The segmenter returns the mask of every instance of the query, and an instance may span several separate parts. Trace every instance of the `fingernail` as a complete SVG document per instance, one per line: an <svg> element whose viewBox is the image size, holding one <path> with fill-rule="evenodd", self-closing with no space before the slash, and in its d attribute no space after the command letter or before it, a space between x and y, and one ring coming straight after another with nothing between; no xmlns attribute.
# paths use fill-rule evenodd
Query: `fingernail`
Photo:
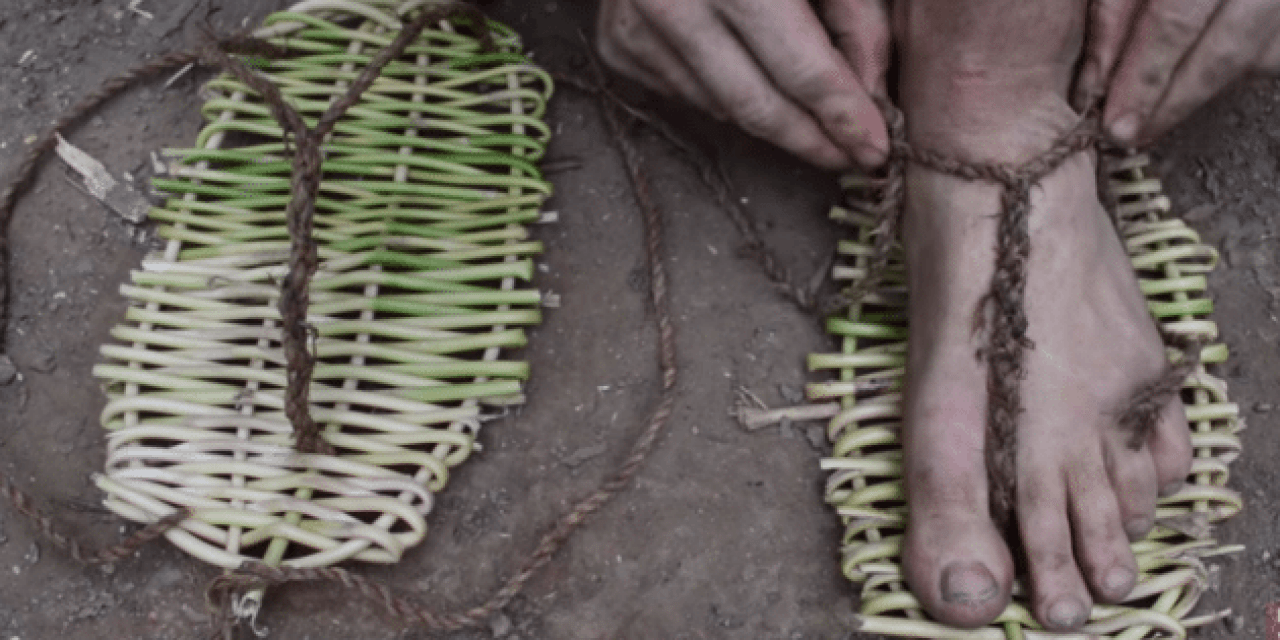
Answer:
<svg viewBox="0 0 1280 640"><path fill-rule="evenodd" d="M1173 481L1163 486L1159 492L1160 497L1168 497L1176 494L1183 488L1184 483L1181 479L1176 481Z"/></svg>
<svg viewBox="0 0 1280 640"><path fill-rule="evenodd" d="M1096 90L1094 87L1098 73L1098 63L1091 58L1083 67L1078 78L1074 95L1074 107L1078 110L1082 110L1088 107L1092 103L1096 96Z"/></svg>
<svg viewBox="0 0 1280 640"><path fill-rule="evenodd" d="M999 588L993 576L980 562L956 562L946 567L942 573L942 595L945 602L973 606L984 604L999 595Z"/></svg>
<svg viewBox="0 0 1280 640"><path fill-rule="evenodd" d="M1132 519L1128 522L1125 527L1126 532L1131 541L1136 541L1144 538L1153 526L1153 519L1148 516L1143 516Z"/></svg>
<svg viewBox="0 0 1280 640"><path fill-rule="evenodd" d="M863 167L870 168L874 168L879 166L887 160L887 153L883 150L869 143L859 143L855 149L855 158Z"/></svg>
<svg viewBox="0 0 1280 640"><path fill-rule="evenodd" d="M1074 629L1084 622L1086 614L1084 607L1080 602L1073 598L1061 598L1048 609L1048 622L1061 630Z"/></svg>
<svg viewBox="0 0 1280 640"><path fill-rule="evenodd" d="M1140 124L1138 114L1130 112L1123 115L1116 120L1110 127L1110 133L1112 137L1119 141L1129 143L1133 142L1137 135Z"/></svg>
<svg viewBox="0 0 1280 640"><path fill-rule="evenodd" d="M876 135L852 119L834 125L833 129L836 133L835 139L847 152L851 152L854 160L863 168L875 168L887 161L887 142L882 145L875 144L874 139Z"/></svg>
<svg viewBox="0 0 1280 640"><path fill-rule="evenodd" d="M1104 580L1103 587L1106 592L1112 596L1117 598L1126 596L1132 589L1136 575L1129 569L1122 567L1115 567L1106 574Z"/></svg>

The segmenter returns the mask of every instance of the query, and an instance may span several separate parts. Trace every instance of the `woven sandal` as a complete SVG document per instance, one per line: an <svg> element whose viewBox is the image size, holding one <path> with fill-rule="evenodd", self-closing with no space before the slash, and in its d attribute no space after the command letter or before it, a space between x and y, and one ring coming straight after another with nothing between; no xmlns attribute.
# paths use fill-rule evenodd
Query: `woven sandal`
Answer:
<svg viewBox="0 0 1280 640"><path fill-rule="evenodd" d="M528 285L541 244L527 238L551 189L535 166L551 134L543 119L551 78L523 57L518 36L500 24L489 24L498 51L486 52L463 24L447 21L426 29L400 59L391 62L327 140L315 229L321 263L311 285L310 325L316 362L311 391L311 413L336 455L298 454L282 404L286 378L278 308L279 282L288 271L289 241L284 212L290 197L290 163L280 127L257 94L228 75L210 81L202 111L207 121L193 148L169 151L167 176L153 181L170 199L150 212L164 243L121 290L132 304L95 370L110 398L100 418L109 438L104 472L94 477L110 510L131 521L149 523L186 508L191 516L165 534L172 543L203 561L229 569L253 559L273 566L318 567L349 560L391 564L424 538L434 496L475 449L480 423L521 402L528 364L504 357L503 350L525 345L524 327L540 321L541 295ZM241 58L277 85L289 103L312 122L401 28L401 18L421 2L398 0L309 0L269 17L255 35L289 50L281 59Z"/></svg>
<svg viewBox="0 0 1280 640"><path fill-rule="evenodd" d="M1195 454L1190 479L1182 491L1158 503L1156 525L1146 539L1132 544L1140 573L1137 585L1124 605L1095 605L1081 634L1112 639L1187 638L1187 629L1215 621L1225 613L1194 614L1193 610L1209 581L1203 558L1241 551L1244 547L1219 544L1212 536L1212 525L1237 514L1243 505L1240 495L1227 487L1230 463L1238 457L1241 446L1237 434L1243 427L1238 406L1228 400L1225 383L1204 368L1227 360L1227 347L1219 343L1205 276L1216 267L1218 253L1180 220L1173 217L1159 180L1150 176L1146 155L1107 158L1111 193L1118 201L1116 219L1151 312L1168 334L1204 341L1201 365L1188 377L1182 391ZM834 372L835 380L807 385L810 400L839 403L842 409L827 427L834 454L820 464L829 473L825 500L834 507L845 528L841 550L843 575L861 586L860 631L902 637L990 640L1063 637L1044 631L1031 615L1026 589L1015 581L1013 601L991 626L976 630L959 630L930 621L904 582L900 549L906 521L900 433L902 383L906 358L906 283L900 247L896 248L882 285L842 315L828 319L827 330L838 339L839 352L810 355L809 370ZM875 197L876 181L852 175L842 181L850 208L835 207L831 218L851 227L850 240L839 243L834 279L851 283L865 277L873 251L876 220L866 205Z"/></svg>

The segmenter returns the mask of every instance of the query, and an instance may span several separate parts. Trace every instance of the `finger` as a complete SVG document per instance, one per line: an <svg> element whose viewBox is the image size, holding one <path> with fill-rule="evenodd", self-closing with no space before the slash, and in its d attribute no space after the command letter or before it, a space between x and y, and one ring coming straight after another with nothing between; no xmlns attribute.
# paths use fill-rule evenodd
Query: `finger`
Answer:
<svg viewBox="0 0 1280 640"><path fill-rule="evenodd" d="M883 117L849 64L835 47L816 14L809 10L805 0L747 0L721 8L724 17L783 93L814 115L829 137L864 166L873 167L883 163L888 154L888 136Z"/></svg>
<svg viewBox="0 0 1280 640"><path fill-rule="evenodd" d="M1227 86L1250 72L1265 56L1264 47L1271 45L1280 22L1280 7L1270 0L1243 0L1228 3L1220 10L1203 36L1175 73L1168 90L1141 133L1141 139L1152 139L1174 126Z"/></svg>
<svg viewBox="0 0 1280 640"><path fill-rule="evenodd" d="M703 14L697 7L682 3L674 3L649 12L645 17L693 70L729 118L749 133L769 141L809 161L829 169L847 169L853 160L832 141L813 118L778 90L760 68L759 64L722 22L710 13Z"/></svg>
<svg viewBox="0 0 1280 640"><path fill-rule="evenodd" d="M1077 79L1073 99L1074 106L1079 110L1083 110L1104 94L1106 83L1114 68L1116 60L1127 39L1135 13L1142 0L1091 0L1089 7L1089 22L1085 58Z"/></svg>
<svg viewBox="0 0 1280 640"><path fill-rule="evenodd" d="M651 49L640 52L636 59L644 61L650 72L672 88L676 95L720 120L725 120L724 110L714 99L707 89L696 77L693 72L682 59L663 42L654 40Z"/></svg>
<svg viewBox="0 0 1280 640"><path fill-rule="evenodd" d="M1167 89L1177 66L1198 40L1219 4L1216 0L1161 0L1148 3L1139 17L1112 79L1104 121L1109 134L1118 144L1133 145Z"/></svg>
<svg viewBox="0 0 1280 640"><path fill-rule="evenodd" d="M633 58L622 50L608 47L602 43L597 43L597 51L604 63L615 72L633 80L639 81L644 86L665 96L676 97L676 90L639 61Z"/></svg>
<svg viewBox="0 0 1280 640"><path fill-rule="evenodd" d="M629 3L603 3L597 26L597 49L603 61L615 71L639 81L647 87L666 96L681 98L719 118L723 118L722 111L684 63L650 27Z"/></svg>
<svg viewBox="0 0 1280 640"><path fill-rule="evenodd" d="M632 66L640 72L638 79L667 96L682 99L720 120L725 120L724 111L681 58L662 41L656 39L643 43L637 43L636 52L629 55Z"/></svg>
<svg viewBox="0 0 1280 640"><path fill-rule="evenodd" d="M887 96L887 74L891 59L891 38L889 10L885 0L827 0L823 6L826 25L831 32L837 47L852 66L863 86L874 95Z"/></svg>
<svg viewBox="0 0 1280 640"><path fill-rule="evenodd" d="M606 1L601 3L596 26L596 50L602 61L615 72L640 81L650 88L665 94L671 93L673 89L665 84L654 74L645 69L628 51L634 41L649 37L648 26L630 7L627 2Z"/></svg>

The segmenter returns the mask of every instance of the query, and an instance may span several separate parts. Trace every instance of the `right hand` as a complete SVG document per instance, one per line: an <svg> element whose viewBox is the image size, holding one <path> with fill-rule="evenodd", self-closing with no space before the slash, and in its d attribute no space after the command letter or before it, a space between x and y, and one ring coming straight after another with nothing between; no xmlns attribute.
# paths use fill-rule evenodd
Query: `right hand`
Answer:
<svg viewBox="0 0 1280 640"><path fill-rule="evenodd" d="M885 122L871 95L885 95L885 77L889 61L890 31L887 0L822 0L821 5L826 27L807 0L601 0L596 44L604 61L616 70L665 95L681 98L823 168L841 170L856 164L869 168L881 165L887 157L889 143Z"/></svg>

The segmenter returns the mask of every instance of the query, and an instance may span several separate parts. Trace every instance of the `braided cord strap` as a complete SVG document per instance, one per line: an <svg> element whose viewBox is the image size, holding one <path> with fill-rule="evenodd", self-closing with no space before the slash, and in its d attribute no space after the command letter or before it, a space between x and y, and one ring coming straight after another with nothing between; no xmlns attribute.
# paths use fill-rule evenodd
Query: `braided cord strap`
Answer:
<svg viewBox="0 0 1280 640"><path fill-rule="evenodd" d="M1228 359L1227 347L1219 343L1205 276L1217 266L1217 252L1179 219L1172 217L1159 180L1150 176L1147 156L1105 157L1111 197L1116 201L1117 222L1151 312L1170 339L1202 343L1201 361L1181 387L1194 449L1193 469L1184 490L1159 502L1156 526L1146 539L1132 544L1141 574L1129 601L1119 606L1095 605L1082 633L1113 639L1186 638L1187 629L1217 620L1223 613L1192 613L1209 580L1202 558L1239 551L1240 547L1222 545L1212 537L1212 525L1240 512L1242 498L1227 486L1230 464L1241 452L1237 434L1243 427L1238 406L1227 398L1226 383L1205 368ZM806 386L810 400L840 403L842 410L828 425L833 454L820 464L829 474L825 494L845 527L841 550L843 575L861 586L860 631L901 637L987 639L1052 638L1032 618L1026 586L1015 582L1013 602L990 627L974 630L959 630L930 621L905 584L900 550L907 516L901 452L902 389L907 345L906 282L900 247L895 248L877 287L826 325L840 346L840 352L809 355L809 369L833 373L835 379ZM835 280L854 284L869 274L876 251L877 201L882 185L872 178L851 175L843 180L848 206L834 208L832 218L851 227L850 239L839 243Z"/></svg>
<svg viewBox="0 0 1280 640"><path fill-rule="evenodd" d="M289 273L290 237L285 211L289 202L292 146L260 95L229 75L209 81L202 112L208 121L193 148L167 151L167 175L153 181L170 199L150 212L166 245L148 258L121 291L132 303L94 375L104 380L109 399L100 419L109 436L105 471L95 478L109 509L132 521L151 522L186 508L191 516L165 536L200 560L231 569L253 559L274 566L321 567L351 559L392 563L426 534L425 518L453 468L469 458L481 421L522 400L528 364L504 358L501 350L525 345L524 327L540 321L541 293L528 285L540 247L524 225L535 222L551 189L535 165L551 135L542 119L551 91L551 79L522 55L517 36L501 25L490 23L491 50L464 17L429 26L378 78L337 123L323 146L323 176L315 203L314 236L318 257L306 322L314 362L308 411L333 454L297 452L286 408L287 375L279 304L281 280ZM239 59L272 83L310 126L394 37L420 2L397 0L309 1L268 17L256 35L287 51L281 58L245 55Z"/></svg>

